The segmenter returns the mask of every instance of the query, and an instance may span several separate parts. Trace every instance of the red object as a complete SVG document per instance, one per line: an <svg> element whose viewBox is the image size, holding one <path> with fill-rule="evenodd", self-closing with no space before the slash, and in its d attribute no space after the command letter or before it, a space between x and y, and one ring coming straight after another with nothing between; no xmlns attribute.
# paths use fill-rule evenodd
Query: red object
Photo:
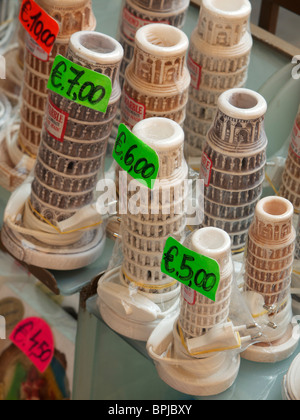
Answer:
<svg viewBox="0 0 300 420"><path fill-rule="evenodd" d="M51 328L49 326L43 319L31 317L33 318L28 318L20 322L15 328L9 338L32 362L41 373L45 372L49 366L54 356L54 340Z"/></svg>
<svg viewBox="0 0 300 420"><path fill-rule="evenodd" d="M68 113L62 110L55 105L51 100L49 95L48 102L48 106L46 111L45 120L45 128L49 135L56 139L57 141L62 142L64 141L65 134L67 126L69 115Z"/></svg>
<svg viewBox="0 0 300 420"><path fill-rule="evenodd" d="M51 52L60 29L58 22L50 16L39 6L32 0L23 0L23 2L20 11L19 19L22 25L29 34L40 47L41 47L49 56Z"/></svg>
<svg viewBox="0 0 300 420"><path fill-rule="evenodd" d="M200 178L203 179L204 179L205 185L205 187L208 187L210 184L212 169L213 165L212 161L205 152L203 152L202 157L201 167L200 174Z"/></svg>

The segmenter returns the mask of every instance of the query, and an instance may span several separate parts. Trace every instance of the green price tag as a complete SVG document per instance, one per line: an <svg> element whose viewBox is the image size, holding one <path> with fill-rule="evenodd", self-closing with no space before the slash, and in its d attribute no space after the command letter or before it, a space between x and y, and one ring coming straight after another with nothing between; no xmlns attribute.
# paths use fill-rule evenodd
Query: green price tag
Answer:
<svg viewBox="0 0 300 420"><path fill-rule="evenodd" d="M171 236L167 241L164 249L164 253L161 267L161 271L171 277L187 286L211 300L215 302L220 280L220 268L218 263L214 260L190 250L182 245Z"/></svg>
<svg viewBox="0 0 300 420"><path fill-rule="evenodd" d="M122 169L129 173L132 177L150 189L153 189L155 180L156 180L159 170L159 159L157 153L150 147L133 134L131 132L123 123L119 127L118 135L113 152L113 157Z"/></svg>
<svg viewBox="0 0 300 420"><path fill-rule="evenodd" d="M97 111L105 113L108 106L112 91L112 84L110 78L104 75L81 66L72 62L60 55L55 58L48 83L47 88L64 97L79 104Z"/></svg>

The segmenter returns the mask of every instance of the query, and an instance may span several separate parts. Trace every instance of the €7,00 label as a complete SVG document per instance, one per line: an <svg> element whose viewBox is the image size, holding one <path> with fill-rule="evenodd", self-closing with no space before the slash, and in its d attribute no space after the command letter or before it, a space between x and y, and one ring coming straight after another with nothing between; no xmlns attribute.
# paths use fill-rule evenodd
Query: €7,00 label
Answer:
<svg viewBox="0 0 300 420"><path fill-rule="evenodd" d="M35 41L48 55L50 54L60 29L58 22L50 16L37 4L32 0L24 0L21 7L19 17L20 22L25 29L28 33Z"/></svg>
<svg viewBox="0 0 300 420"><path fill-rule="evenodd" d="M112 84L111 79L107 76L86 68L74 63L59 54L55 59L51 72L47 88L52 91L74 102L97 111L105 113L108 106L112 91Z"/></svg>
<svg viewBox="0 0 300 420"><path fill-rule="evenodd" d="M50 327L45 321L39 318L31 317L33 318L28 318L20 322L14 329L9 338L33 363L41 373L44 373L49 366L54 356L54 338Z"/></svg>
<svg viewBox="0 0 300 420"><path fill-rule="evenodd" d="M129 173L132 177L148 187L149 189L153 189L155 180L156 180L159 170L159 159L157 153L149 146L137 137L122 123L119 127L118 136L116 140L113 153L113 157L122 169Z"/></svg>
<svg viewBox="0 0 300 420"><path fill-rule="evenodd" d="M218 289L220 282L220 269L219 264L215 260L199 254L185 247L173 238L169 237L166 243L161 267L161 271L171 277L215 302Z"/></svg>

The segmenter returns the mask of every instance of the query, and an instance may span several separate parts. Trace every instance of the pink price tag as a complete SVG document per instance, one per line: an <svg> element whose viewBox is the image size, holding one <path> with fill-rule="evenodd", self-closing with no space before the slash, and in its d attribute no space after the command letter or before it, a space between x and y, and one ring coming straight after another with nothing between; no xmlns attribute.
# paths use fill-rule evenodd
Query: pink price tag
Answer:
<svg viewBox="0 0 300 420"><path fill-rule="evenodd" d="M21 321L15 328L9 338L32 362L41 373L45 372L49 366L54 356L54 340L51 328L49 326L43 319L31 317Z"/></svg>

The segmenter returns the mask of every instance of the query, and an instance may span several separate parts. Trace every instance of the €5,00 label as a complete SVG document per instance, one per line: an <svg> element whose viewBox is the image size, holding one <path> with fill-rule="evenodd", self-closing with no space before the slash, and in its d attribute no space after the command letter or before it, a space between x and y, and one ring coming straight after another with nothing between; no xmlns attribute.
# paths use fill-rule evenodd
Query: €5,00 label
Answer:
<svg viewBox="0 0 300 420"><path fill-rule="evenodd" d="M137 137L122 123L119 127L118 136L115 143L115 147L113 153L113 157L122 169L129 173L132 177L148 187L148 188L153 189L155 180L156 180L159 170L159 159L157 154L151 147L147 145Z"/></svg>
<svg viewBox="0 0 300 420"><path fill-rule="evenodd" d="M175 279L190 288L203 295L209 299L215 302L218 289L220 282L220 269L219 264L215 260L199 254L185 247L173 238L171 236L167 241L165 246L161 269L162 272Z"/></svg>
<svg viewBox="0 0 300 420"><path fill-rule="evenodd" d="M112 84L111 79L107 76L86 68L74 63L59 54L55 59L51 72L47 88L52 91L68 99L81 105L103 113L106 112L112 92Z"/></svg>
<svg viewBox="0 0 300 420"><path fill-rule="evenodd" d="M50 327L43 319L32 317L33 318L28 318L20 322L14 329L9 338L33 363L41 373L44 373L49 366L54 356L54 338Z"/></svg>
<svg viewBox="0 0 300 420"><path fill-rule="evenodd" d="M37 4L32 0L24 0L21 7L19 17L20 22L25 29L28 33L34 40L48 55L50 54L60 29L58 22L50 16Z"/></svg>

